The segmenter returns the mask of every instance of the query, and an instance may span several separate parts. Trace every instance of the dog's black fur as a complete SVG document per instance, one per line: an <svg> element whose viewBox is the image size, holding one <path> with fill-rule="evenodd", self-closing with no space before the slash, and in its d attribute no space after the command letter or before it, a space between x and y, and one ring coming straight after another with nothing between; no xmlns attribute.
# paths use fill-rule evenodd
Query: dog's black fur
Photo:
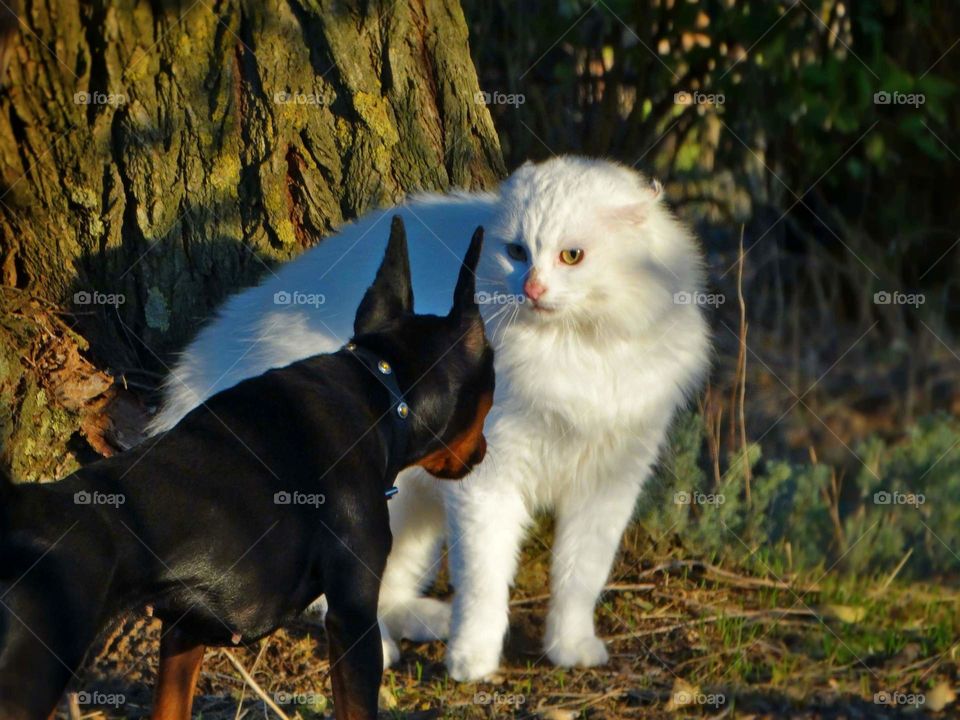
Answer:
<svg viewBox="0 0 960 720"><path fill-rule="evenodd" d="M406 243L401 222L396 217L384 261L356 316L354 343L390 363L410 411L403 429L395 422L396 402L374 371L350 350L310 358L246 381L209 399L156 441L84 468L58 483L26 486L0 481L0 719L46 719L81 665L91 643L118 614L151 605L164 625L155 717L187 718L204 647L258 640L301 612L322 592L328 599L327 623L337 716L343 718L375 718L382 668L381 645L376 616L379 584L391 543L385 493L399 469L419 463L441 477L460 478L484 457L482 426L494 389L492 355L474 297L474 275L483 231L476 232L456 286L453 309L448 317L414 316ZM275 494L297 492L318 504L277 504ZM123 498L123 504L78 504L79 493L99 493L94 502Z"/></svg>

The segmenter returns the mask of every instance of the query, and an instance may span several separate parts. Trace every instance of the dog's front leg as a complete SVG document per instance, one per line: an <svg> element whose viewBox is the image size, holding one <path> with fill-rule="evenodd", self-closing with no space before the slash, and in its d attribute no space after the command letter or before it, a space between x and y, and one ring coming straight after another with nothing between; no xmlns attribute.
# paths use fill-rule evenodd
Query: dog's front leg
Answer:
<svg viewBox="0 0 960 720"><path fill-rule="evenodd" d="M358 557L346 552L346 545L337 552L338 558L332 564L327 594L329 605L326 622L336 719L341 720L374 720L377 716L379 690L383 669L382 645L377 616L377 609L380 581L389 548L359 548Z"/></svg>
<svg viewBox="0 0 960 720"><path fill-rule="evenodd" d="M75 668L65 664L71 660L60 660L66 654L56 642L58 635L52 634L41 624L44 618L35 616L23 618L23 614L8 609L0 597L0 717L4 720L43 720L54 717L58 700ZM67 634L61 631L60 636Z"/></svg>
<svg viewBox="0 0 960 720"><path fill-rule="evenodd" d="M193 698L205 650L205 646L195 641L187 634L175 627L168 629L164 627L161 634L159 675L156 689L152 720L190 720Z"/></svg>
<svg viewBox="0 0 960 720"><path fill-rule="evenodd" d="M89 586L99 580L105 588L104 576L90 570L91 564L83 564L55 549L37 560L33 568L0 592L0 719L5 720L44 720L52 716L70 678L79 679L77 673L88 648L99 632L98 615L100 599ZM76 575L60 574L60 568L68 563L78 571Z"/></svg>

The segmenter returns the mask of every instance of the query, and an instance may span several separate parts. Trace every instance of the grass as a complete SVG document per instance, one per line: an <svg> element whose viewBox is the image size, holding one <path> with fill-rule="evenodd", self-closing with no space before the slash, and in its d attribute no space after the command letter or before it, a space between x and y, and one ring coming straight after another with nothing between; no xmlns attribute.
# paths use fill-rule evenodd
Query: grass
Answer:
<svg viewBox="0 0 960 720"><path fill-rule="evenodd" d="M926 701L922 712L931 717L956 673L960 592L934 584L890 582L882 575L862 577L814 572L786 577L748 573L692 559L680 547L663 554L639 523L626 534L622 553L597 613L599 632L609 641L610 665L592 669L559 669L549 664L539 647L547 601L542 596L547 528L545 524L527 545L523 570L514 593L510 631L503 670L493 682L455 684L445 676L442 643L404 643L401 663L384 675L381 718L621 718L751 716L818 718L847 717L897 717L909 707L875 704L875 693L901 693L904 700L920 694ZM331 692L322 630L300 623L273 636L259 647L230 650L271 697L292 700L283 707L289 717L315 718L331 712ZM124 708L84 707L85 717L147 718L155 669L157 624L147 618L134 618L108 642L84 680L82 690L125 695ZM219 650L209 650L195 710L208 720L264 716L265 709ZM939 716L950 717L951 704Z"/></svg>

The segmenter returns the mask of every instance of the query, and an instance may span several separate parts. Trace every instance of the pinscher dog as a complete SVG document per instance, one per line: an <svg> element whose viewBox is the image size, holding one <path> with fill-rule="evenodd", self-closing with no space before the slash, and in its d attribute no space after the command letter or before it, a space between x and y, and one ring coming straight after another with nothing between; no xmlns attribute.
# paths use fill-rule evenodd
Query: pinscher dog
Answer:
<svg viewBox="0 0 960 720"><path fill-rule="evenodd" d="M0 716L4 720L42 720L50 716L95 639L118 615L149 606L162 622L159 675L152 718L167 720L189 719L205 647L254 642L300 614L322 592L328 599L326 622L336 717L350 720L376 718L383 660L376 612L381 577L391 545L387 503L397 472L415 464L442 478L461 478L485 457L486 442L481 430L494 392L493 357L475 299L475 271L483 235L478 227L461 268L449 316L415 315L405 234L401 220L395 217L384 259L356 314L353 341L336 353L315 356L241 383L212 397L165 434L125 453L86 466L60 482L31 486L0 479Z"/></svg>

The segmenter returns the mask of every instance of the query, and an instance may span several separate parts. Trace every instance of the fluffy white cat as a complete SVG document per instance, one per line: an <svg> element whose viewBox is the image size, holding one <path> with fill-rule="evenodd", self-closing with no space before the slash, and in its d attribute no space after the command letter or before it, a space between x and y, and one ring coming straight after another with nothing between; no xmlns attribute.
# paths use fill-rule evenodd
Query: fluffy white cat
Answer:
<svg viewBox="0 0 960 720"><path fill-rule="evenodd" d="M167 402L152 426L155 432L169 427L206 397L245 378L315 353L333 351L349 337L354 310L374 275L388 236L389 215L403 216L409 237L416 312L446 313L460 263L473 229L482 224L487 229L477 288L496 353L497 395L486 425L488 458L461 483L440 483L417 471L404 472L390 509L394 543L381 588L381 627L387 664L397 659L399 636L422 640L448 637L447 666L455 680L477 679L496 672L508 623L509 594L524 533L535 509L548 509L557 516L545 652L559 666L603 664L609 655L594 626L594 610L640 491L649 476L675 412L702 380L709 363L708 330L695 296L703 289L700 254L694 239L661 202L660 187L631 170L611 162L574 157L521 166L495 193L416 197L402 207L374 212L285 265L261 285L234 296L187 349L167 383ZM420 595L432 579L446 534L454 593L453 606Z"/></svg>

